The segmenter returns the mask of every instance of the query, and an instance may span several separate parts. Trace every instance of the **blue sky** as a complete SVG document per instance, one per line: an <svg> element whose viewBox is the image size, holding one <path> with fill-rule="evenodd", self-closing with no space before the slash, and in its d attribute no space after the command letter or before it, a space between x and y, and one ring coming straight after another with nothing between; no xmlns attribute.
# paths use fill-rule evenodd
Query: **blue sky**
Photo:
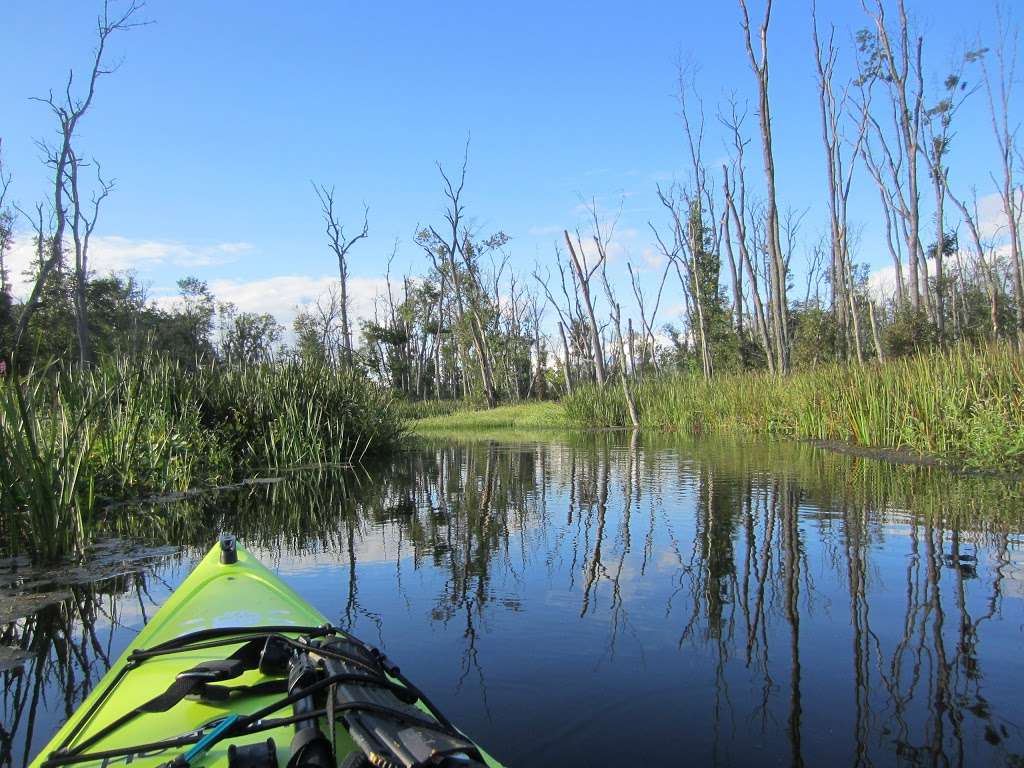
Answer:
<svg viewBox="0 0 1024 768"><path fill-rule="evenodd" d="M97 158L118 186L104 207L97 233L106 265L135 268L156 296L173 291L175 278L196 273L246 309L268 308L287 320L290 306L309 298L335 274L310 180L336 185L342 212L353 222L370 205L370 238L355 247L351 271L365 300L398 238L397 269L420 272L426 265L411 240L417 224L439 220L443 203L435 161L456 166L468 134L472 136L467 194L468 211L482 230L506 230L517 271L528 273L534 261L550 262L558 231L581 223L581 196L609 206L625 195L617 269L650 251L648 220L659 220L655 183L685 176L686 161L674 93L677 60L696 63L709 125L706 156L714 162L726 154L713 119L716 105L732 92L742 101L755 94L734 2L540 3L215 2L149 0L143 15L155 23L116 38L112 48L122 67L101 82L94 107L80 127L79 152ZM62 88L70 66L85 75L99 0L8 0L0 29L0 78L5 90L0 132L15 199L26 207L47 193L47 175L34 140L53 135L53 118L31 97ZM781 205L809 211L803 233L809 244L823 233L824 182L807 1L778 0L771 33L773 110ZM907 2L926 35L929 78L940 80L958 47L991 34L992 8L968 16L961 1ZM987 194L994 153L981 93L964 113L954 146L953 179L961 191L976 183ZM859 259L883 268L889 260L878 245L878 194L863 176L850 201L852 218L865 228ZM859 0L828 0L819 6L819 18L835 23L843 44L864 22ZM750 108L750 176L760 178L755 116Z"/></svg>

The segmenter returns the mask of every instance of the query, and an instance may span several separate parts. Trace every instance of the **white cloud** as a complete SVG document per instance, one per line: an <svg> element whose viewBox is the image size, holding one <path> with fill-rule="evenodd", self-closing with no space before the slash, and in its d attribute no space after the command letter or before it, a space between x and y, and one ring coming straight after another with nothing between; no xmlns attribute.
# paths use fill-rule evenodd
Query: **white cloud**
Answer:
<svg viewBox="0 0 1024 768"><path fill-rule="evenodd" d="M667 259L661 251L650 245L646 245L641 252L641 259L648 270L652 271L661 272L666 267Z"/></svg>
<svg viewBox="0 0 1024 768"><path fill-rule="evenodd" d="M92 267L98 271L119 271L163 264L190 267L201 267L219 265L233 261L240 254L252 250L253 245L243 242L228 242L209 245L197 245L151 240L133 240L118 236L105 236L92 239L90 250L90 260Z"/></svg>
<svg viewBox="0 0 1024 768"><path fill-rule="evenodd" d="M614 226L615 222L611 220L600 221L601 233L606 236L611 231L611 239L608 243L606 249L609 264L625 261L632 247L636 247L639 241L640 231L632 227ZM575 247L582 243L583 254L590 265L595 264L597 259L597 248L592 231L589 227L581 226L578 231L580 236L578 241L575 232L570 232Z"/></svg>
<svg viewBox="0 0 1024 768"><path fill-rule="evenodd" d="M114 235L93 238L90 249L90 269L101 275L128 270L145 270L160 266L199 268L229 263L253 249L253 245L246 242L223 242L203 245L145 239L137 240ZM218 301L229 301L245 312L271 313L290 332L291 325L299 310L315 303L338 285L337 275L277 275L253 280L235 279L213 279L207 285ZM360 320L373 318L376 299L387 291L385 278L351 276L348 284L350 316L353 328L357 329ZM7 258L7 268L16 296L26 299L32 285L24 275L36 259L31 236L23 235L16 239ZM153 300L159 306L170 309L181 301L176 294L155 295Z"/></svg>
<svg viewBox="0 0 1024 768"><path fill-rule="evenodd" d="M867 290L872 299L876 301L887 301L893 298L896 294L897 285L896 270L894 265L889 265L872 272L868 277L867 284Z"/></svg>
<svg viewBox="0 0 1024 768"><path fill-rule="evenodd" d="M248 281L229 279L211 281L208 286L218 300L231 302L244 312L270 313L289 330L298 310L313 304L338 285L338 277L330 275L317 276L293 275L281 275ZM373 318L376 298L386 292L386 282L384 278L350 276L348 284L350 320L355 334L360 320Z"/></svg>
<svg viewBox="0 0 1024 768"><path fill-rule="evenodd" d="M164 265L194 268L220 265L234 261L239 255L254 249L251 244L244 242L227 242L201 245L145 239L140 240L111 235L93 237L90 242L89 257L90 271L100 274L130 270L144 270ZM31 284L24 274L36 260L35 247L31 236L23 234L16 238L7 259L7 268L16 294L21 297L27 296L31 288Z"/></svg>
<svg viewBox="0 0 1024 768"><path fill-rule="evenodd" d="M979 232L983 238L995 238L1006 237L1007 231L1007 218L1005 213L1001 196L997 193L991 193L980 198L977 203ZM970 202L964 202L970 208Z"/></svg>

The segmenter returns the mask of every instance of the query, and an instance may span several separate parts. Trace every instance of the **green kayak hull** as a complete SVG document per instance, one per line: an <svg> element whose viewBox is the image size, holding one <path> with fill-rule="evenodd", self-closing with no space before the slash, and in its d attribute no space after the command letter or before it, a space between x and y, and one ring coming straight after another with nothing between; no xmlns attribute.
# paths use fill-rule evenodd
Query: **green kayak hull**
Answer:
<svg viewBox="0 0 1024 768"><path fill-rule="evenodd" d="M329 621L239 545L235 563L222 563L220 545L214 547L160 608L81 705L30 765L39 768L61 748L70 752L117 719L166 690L178 674L209 661L226 659L241 643L158 656L130 668L129 656L138 649L148 649L188 634L215 628L277 626L320 627ZM113 752L193 733L232 714L246 715L282 699L281 692L222 702L186 697L164 712L142 713L83 751L90 753ZM274 729L218 741L190 765L227 768L229 747L267 742L268 737L274 739L280 768L287 766L295 725L283 725ZM142 768L164 764L188 750L186 745L74 764L86 766L130 764ZM334 730L335 752L338 764L358 749L340 721ZM254 685L272 679L254 668L229 681L232 686ZM486 765L500 768L500 764L480 749ZM415 704L433 721L424 703ZM321 718L321 728L327 731L326 718ZM291 715L291 709L277 714Z"/></svg>

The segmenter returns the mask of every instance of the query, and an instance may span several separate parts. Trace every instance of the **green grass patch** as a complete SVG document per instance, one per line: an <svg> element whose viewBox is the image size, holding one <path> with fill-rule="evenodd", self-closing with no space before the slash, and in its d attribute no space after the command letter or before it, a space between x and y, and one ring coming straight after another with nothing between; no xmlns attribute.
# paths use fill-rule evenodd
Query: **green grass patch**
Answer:
<svg viewBox="0 0 1024 768"><path fill-rule="evenodd" d="M426 417L410 422L410 428L419 433L458 432L482 432L490 430L519 430L524 431L554 429L565 429L568 425L565 420L565 409L559 402L532 402L523 404L503 406L492 409L481 409L465 408L444 414Z"/></svg>

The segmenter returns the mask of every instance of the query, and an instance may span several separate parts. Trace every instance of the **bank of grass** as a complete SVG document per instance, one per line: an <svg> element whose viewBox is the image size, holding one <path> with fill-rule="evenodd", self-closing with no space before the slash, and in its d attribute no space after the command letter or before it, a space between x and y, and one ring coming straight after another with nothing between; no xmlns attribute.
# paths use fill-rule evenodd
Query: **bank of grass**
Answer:
<svg viewBox="0 0 1024 768"><path fill-rule="evenodd" d="M697 376L669 376L649 378L636 385L636 398L642 427L702 434L717 432L763 434L790 438L841 441L872 448L906 450L970 467L1024 470L1024 358L1007 345L980 347L961 346L862 368L852 365L826 365L780 377L759 373L721 375L708 382ZM625 426L630 422L620 388L587 386L565 400L567 422L587 428Z"/></svg>
<svg viewBox="0 0 1024 768"><path fill-rule="evenodd" d="M496 430L532 431L565 429L568 425L565 420L564 408L560 403L544 401L503 406L492 409L472 408L443 409L442 413L415 419L409 422L411 430L418 433L465 432L476 434Z"/></svg>
<svg viewBox="0 0 1024 768"><path fill-rule="evenodd" d="M36 561L51 561L84 548L97 527L102 510L111 501L228 482L250 472L289 466L344 464L396 448L406 431L388 393L356 373L336 370L321 364L302 362L241 367L206 366L192 371L153 356L140 360L108 360L88 370L50 367L19 378L0 379L0 552L29 554Z"/></svg>

